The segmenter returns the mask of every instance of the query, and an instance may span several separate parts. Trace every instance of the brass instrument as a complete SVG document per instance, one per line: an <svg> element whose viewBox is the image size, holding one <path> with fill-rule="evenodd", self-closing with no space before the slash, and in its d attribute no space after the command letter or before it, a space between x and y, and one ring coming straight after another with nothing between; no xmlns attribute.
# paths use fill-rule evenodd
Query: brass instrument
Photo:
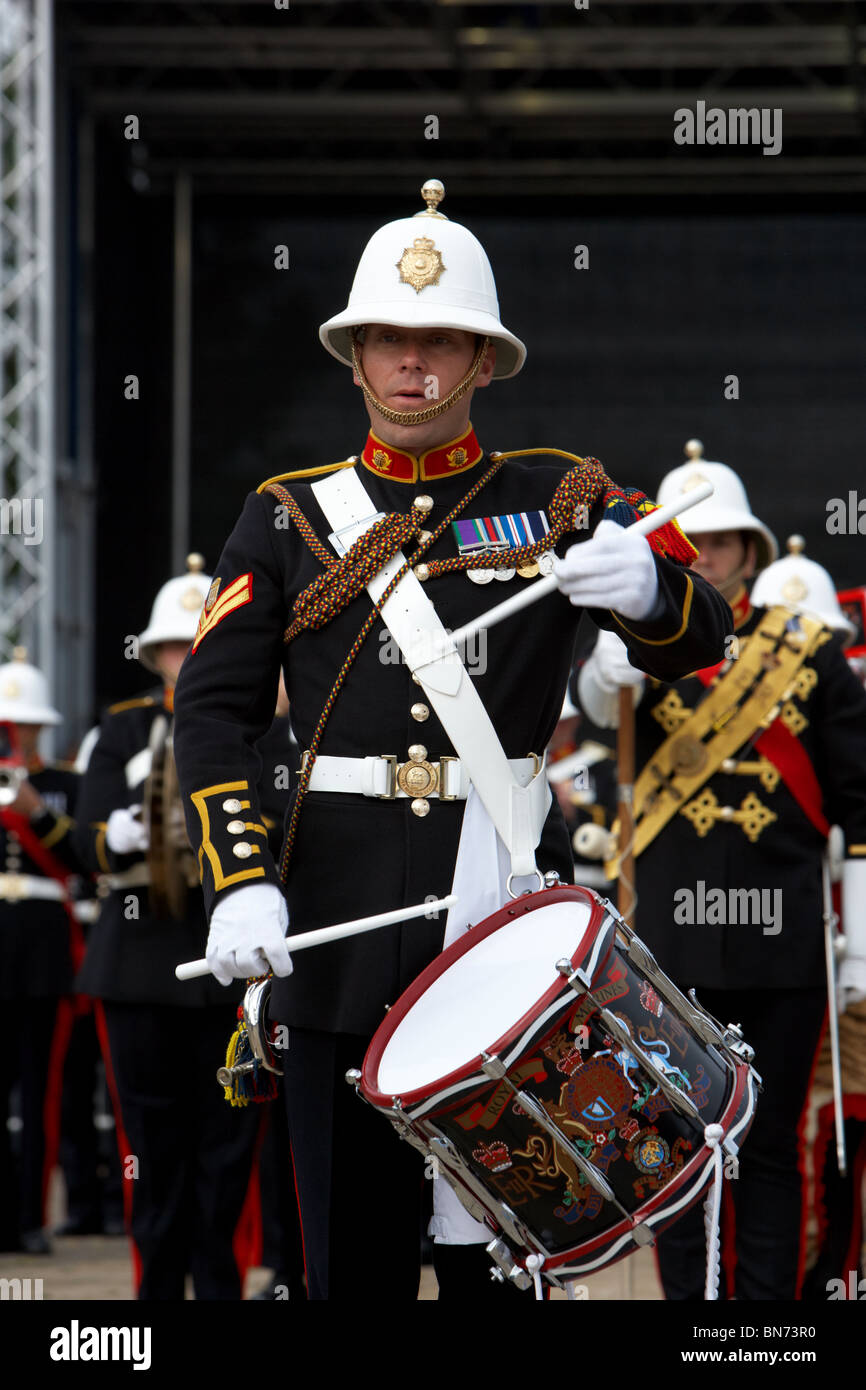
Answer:
<svg viewBox="0 0 866 1390"><path fill-rule="evenodd" d="M198 884L199 878L194 852L188 841L184 824L183 809L168 718L160 714L152 725L149 743L152 756L150 773L145 784L143 799L143 817L149 831L148 864L150 875L150 905L155 915L184 919L188 890Z"/></svg>

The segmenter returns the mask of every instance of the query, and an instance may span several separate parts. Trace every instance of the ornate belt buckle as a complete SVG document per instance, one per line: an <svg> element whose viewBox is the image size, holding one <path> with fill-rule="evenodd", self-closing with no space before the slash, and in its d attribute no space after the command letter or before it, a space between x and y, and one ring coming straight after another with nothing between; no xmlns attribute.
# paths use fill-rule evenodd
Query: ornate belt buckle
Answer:
<svg viewBox="0 0 866 1390"><path fill-rule="evenodd" d="M16 873L7 873L2 876L2 895L5 900L11 902L19 901L29 897L28 885L24 876Z"/></svg>
<svg viewBox="0 0 866 1390"><path fill-rule="evenodd" d="M413 799L425 798L438 791L439 781L439 769L437 765L427 761L427 749L422 745L413 745L408 750L410 760L397 767L397 785L404 795Z"/></svg>

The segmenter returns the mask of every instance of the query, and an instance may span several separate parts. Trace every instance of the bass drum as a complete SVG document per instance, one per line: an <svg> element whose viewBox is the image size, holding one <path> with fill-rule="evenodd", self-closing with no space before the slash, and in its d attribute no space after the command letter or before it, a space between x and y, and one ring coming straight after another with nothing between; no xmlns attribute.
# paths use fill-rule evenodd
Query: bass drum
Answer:
<svg viewBox="0 0 866 1390"><path fill-rule="evenodd" d="M400 998L372 1039L360 1073L349 1073L364 1099L390 1120L402 1137L431 1157L472 1215L491 1226L491 1255L507 1277L527 1288L533 1271L552 1284L594 1272L648 1243L698 1199L713 1178L715 1158L704 1136L708 1124L722 1127L721 1152L734 1157L750 1126L759 1085L750 1050L735 1027L724 1028L674 986L608 901L585 887L558 886L517 898L445 950Z"/></svg>

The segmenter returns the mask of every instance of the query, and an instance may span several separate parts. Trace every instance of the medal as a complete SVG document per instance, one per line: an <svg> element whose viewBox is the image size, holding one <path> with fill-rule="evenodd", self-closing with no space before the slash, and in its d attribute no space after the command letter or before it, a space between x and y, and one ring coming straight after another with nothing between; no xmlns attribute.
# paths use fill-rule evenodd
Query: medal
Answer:
<svg viewBox="0 0 866 1390"><path fill-rule="evenodd" d="M463 517L451 523L459 554L498 553L519 549L545 539L549 535L550 527L543 511L535 511L469 519Z"/></svg>
<svg viewBox="0 0 866 1390"><path fill-rule="evenodd" d="M473 583L483 585L492 582L495 572L491 569L468 569L466 572L467 576Z"/></svg>
<svg viewBox="0 0 866 1390"><path fill-rule="evenodd" d="M539 563L535 560L530 560L525 562L517 567L517 574L523 579L534 579L539 573Z"/></svg>
<svg viewBox="0 0 866 1390"><path fill-rule="evenodd" d="M547 551L537 557L537 563L539 572L544 576L551 574L554 568L555 553L552 551Z"/></svg>
<svg viewBox="0 0 866 1390"><path fill-rule="evenodd" d="M494 578L502 582L506 582L512 579L517 571L513 568L509 567L498 567L493 572Z"/></svg>

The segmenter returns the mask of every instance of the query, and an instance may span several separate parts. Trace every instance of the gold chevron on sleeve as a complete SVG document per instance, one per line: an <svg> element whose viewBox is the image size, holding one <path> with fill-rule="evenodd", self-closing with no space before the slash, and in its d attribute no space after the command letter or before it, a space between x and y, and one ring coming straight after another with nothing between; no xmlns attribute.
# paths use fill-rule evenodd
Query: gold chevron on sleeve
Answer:
<svg viewBox="0 0 866 1390"><path fill-rule="evenodd" d="M252 573L247 573L232 582L213 602L209 610L203 609L200 617L197 631L191 650L195 652L203 637L227 616L238 608L252 601Z"/></svg>

